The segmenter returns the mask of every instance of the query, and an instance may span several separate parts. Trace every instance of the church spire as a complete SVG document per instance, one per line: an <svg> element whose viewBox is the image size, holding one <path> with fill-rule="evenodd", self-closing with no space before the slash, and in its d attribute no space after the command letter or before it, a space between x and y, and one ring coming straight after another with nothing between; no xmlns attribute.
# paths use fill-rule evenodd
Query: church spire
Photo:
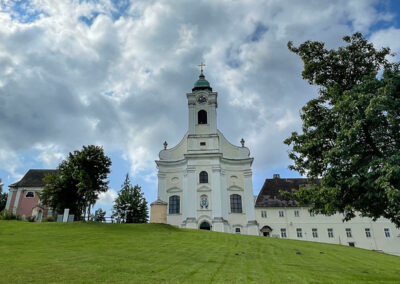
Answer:
<svg viewBox="0 0 400 284"><path fill-rule="evenodd" d="M212 89L209 82L205 79L205 75L203 73L203 67L206 66L202 61L198 66L200 67L200 72L199 79L195 82L194 87L192 90L193 92L199 90L207 90L212 91Z"/></svg>

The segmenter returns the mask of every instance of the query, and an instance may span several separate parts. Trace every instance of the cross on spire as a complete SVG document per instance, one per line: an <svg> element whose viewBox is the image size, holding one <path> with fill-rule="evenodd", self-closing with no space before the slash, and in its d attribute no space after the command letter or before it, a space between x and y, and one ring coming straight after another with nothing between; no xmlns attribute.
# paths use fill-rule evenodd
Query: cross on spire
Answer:
<svg viewBox="0 0 400 284"><path fill-rule="evenodd" d="M206 66L202 61L198 66L200 67L201 73L203 73L203 67Z"/></svg>

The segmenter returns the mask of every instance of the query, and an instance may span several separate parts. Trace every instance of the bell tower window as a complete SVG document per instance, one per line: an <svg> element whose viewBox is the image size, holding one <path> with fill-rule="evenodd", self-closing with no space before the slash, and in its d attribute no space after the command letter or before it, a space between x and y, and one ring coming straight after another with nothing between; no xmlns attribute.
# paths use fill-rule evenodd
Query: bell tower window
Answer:
<svg viewBox="0 0 400 284"><path fill-rule="evenodd" d="M207 124L207 112L204 110L200 110L198 113L198 124Z"/></svg>
<svg viewBox="0 0 400 284"><path fill-rule="evenodd" d="M202 183L208 183L208 173L206 171L202 171L201 173L200 171L199 178L199 182Z"/></svg>

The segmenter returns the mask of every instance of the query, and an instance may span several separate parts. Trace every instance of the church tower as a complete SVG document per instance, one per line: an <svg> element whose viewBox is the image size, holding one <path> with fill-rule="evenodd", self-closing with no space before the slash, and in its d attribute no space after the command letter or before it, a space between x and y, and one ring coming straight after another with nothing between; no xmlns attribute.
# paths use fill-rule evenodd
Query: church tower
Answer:
<svg viewBox="0 0 400 284"><path fill-rule="evenodd" d="M252 184L252 173L251 166L253 161L248 148L244 146L243 138L240 146L235 146L228 142L221 132L217 128L217 92L213 92L209 82L205 78L201 65L201 73L191 92L186 95L188 102L188 131L178 145L168 149L168 144L164 142L164 149L159 154L159 158L156 162L158 169L158 203L153 208L159 208L160 204L166 204L166 223L185 228L209 229L215 231L258 235L259 231L255 216L254 200Z"/></svg>

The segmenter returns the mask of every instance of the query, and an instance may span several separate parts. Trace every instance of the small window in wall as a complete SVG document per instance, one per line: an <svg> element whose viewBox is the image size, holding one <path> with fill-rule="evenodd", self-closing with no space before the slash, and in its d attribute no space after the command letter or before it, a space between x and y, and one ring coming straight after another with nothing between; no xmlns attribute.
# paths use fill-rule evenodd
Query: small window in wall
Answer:
<svg viewBox="0 0 400 284"><path fill-rule="evenodd" d="M200 142L200 146L206 146L206 142Z"/></svg>
<svg viewBox="0 0 400 284"><path fill-rule="evenodd" d="M371 237L371 233L370 228L365 228L365 233L367 238L370 238Z"/></svg>
<svg viewBox="0 0 400 284"><path fill-rule="evenodd" d="M310 217L315 217L315 213L314 212L310 212Z"/></svg>
<svg viewBox="0 0 400 284"><path fill-rule="evenodd" d="M302 229L300 228L298 228L296 229L297 235L298 238L302 238Z"/></svg>
<svg viewBox="0 0 400 284"><path fill-rule="evenodd" d="M267 211L263 210L262 212L261 210L261 217L263 218L267 218Z"/></svg>
<svg viewBox="0 0 400 284"><path fill-rule="evenodd" d="M202 171L201 173L200 171L199 178L199 182L202 183L208 183L208 173L206 171Z"/></svg>
<svg viewBox="0 0 400 284"><path fill-rule="evenodd" d="M241 196L237 194L233 194L231 195L230 196L230 201L231 209L231 213L242 213L242 205Z"/></svg>
<svg viewBox="0 0 400 284"><path fill-rule="evenodd" d="M348 243L350 247L355 247L355 243L354 242L350 242Z"/></svg>
<svg viewBox="0 0 400 284"><path fill-rule="evenodd" d="M279 217L284 217L284 212L285 211L281 210L279 212Z"/></svg>
<svg viewBox="0 0 400 284"><path fill-rule="evenodd" d="M204 110L200 110L198 113L198 124L207 124L207 112Z"/></svg>
<svg viewBox="0 0 400 284"><path fill-rule="evenodd" d="M389 228L384 228L384 233L386 238L390 238L391 237Z"/></svg>
<svg viewBox="0 0 400 284"><path fill-rule="evenodd" d="M312 234L313 238L318 238L318 232L317 228L312 228Z"/></svg>
<svg viewBox="0 0 400 284"><path fill-rule="evenodd" d="M241 229L239 228L235 228L235 232L236 234L240 234L241 233Z"/></svg>
<svg viewBox="0 0 400 284"><path fill-rule="evenodd" d="M295 210L294 212L294 216L297 217L299 217L300 216L299 211L300 210Z"/></svg>
<svg viewBox="0 0 400 284"><path fill-rule="evenodd" d="M179 214L180 212L180 197L176 195L169 197L169 214Z"/></svg>
<svg viewBox="0 0 400 284"><path fill-rule="evenodd" d="M352 235L351 228L346 228L345 231L346 229L346 234L348 238L352 238Z"/></svg>
<svg viewBox="0 0 400 284"><path fill-rule="evenodd" d="M26 193L25 197L28 198L33 198L34 196L34 192L30 191Z"/></svg>
<svg viewBox="0 0 400 284"><path fill-rule="evenodd" d="M329 228L327 229L328 233L328 237L330 238L333 238L334 236L333 232L333 228Z"/></svg>
<svg viewBox="0 0 400 284"><path fill-rule="evenodd" d="M287 238L286 228L281 228L281 237L283 238Z"/></svg>

